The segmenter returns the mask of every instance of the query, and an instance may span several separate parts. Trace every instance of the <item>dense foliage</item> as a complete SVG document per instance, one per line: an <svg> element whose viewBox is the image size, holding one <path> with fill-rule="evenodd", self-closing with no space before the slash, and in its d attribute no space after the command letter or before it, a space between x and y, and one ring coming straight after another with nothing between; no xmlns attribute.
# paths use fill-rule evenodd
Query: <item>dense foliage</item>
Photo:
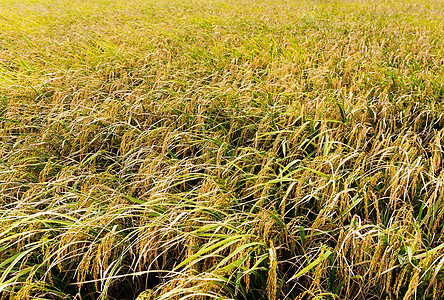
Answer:
<svg viewBox="0 0 444 300"><path fill-rule="evenodd" d="M444 299L443 181L444 97L444 1L288 0L202 0L166 1L0 0L0 294L3 299L376 299Z"/></svg>

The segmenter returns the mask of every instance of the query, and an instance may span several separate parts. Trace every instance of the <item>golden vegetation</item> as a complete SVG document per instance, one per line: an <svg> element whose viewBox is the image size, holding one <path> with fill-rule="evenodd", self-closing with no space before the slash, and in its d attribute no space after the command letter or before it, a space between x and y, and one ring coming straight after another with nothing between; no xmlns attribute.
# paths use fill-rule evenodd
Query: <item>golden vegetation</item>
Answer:
<svg viewBox="0 0 444 300"><path fill-rule="evenodd" d="M3 299L316 299L443 299L444 295L443 193L444 79L444 17L442 1L284 1L270 0L104 1L29 0L21 2L0 0L0 294Z"/></svg>

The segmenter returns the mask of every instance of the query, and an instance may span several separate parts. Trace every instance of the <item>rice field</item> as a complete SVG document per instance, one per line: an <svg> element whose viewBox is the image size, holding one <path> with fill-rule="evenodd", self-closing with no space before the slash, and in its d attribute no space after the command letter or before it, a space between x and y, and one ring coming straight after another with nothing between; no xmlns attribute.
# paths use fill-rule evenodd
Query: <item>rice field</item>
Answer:
<svg viewBox="0 0 444 300"><path fill-rule="evenodd" d="M0 0L0 299L136 300L199 299L303 300L338 299L444 299L444 1L382 0L127 0Z"/></svg>

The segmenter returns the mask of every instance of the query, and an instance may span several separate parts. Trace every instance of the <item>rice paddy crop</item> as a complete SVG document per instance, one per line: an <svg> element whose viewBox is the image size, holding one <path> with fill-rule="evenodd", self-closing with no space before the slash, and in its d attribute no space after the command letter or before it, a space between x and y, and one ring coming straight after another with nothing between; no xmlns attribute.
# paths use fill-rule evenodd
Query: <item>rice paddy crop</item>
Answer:
<svg viewBox="0 0 444 300"><path fill-rule="evenodd" d="M270 299L444 299L444 2L399 0L170 0L92 0L0 0L0 299Z"/></svg>

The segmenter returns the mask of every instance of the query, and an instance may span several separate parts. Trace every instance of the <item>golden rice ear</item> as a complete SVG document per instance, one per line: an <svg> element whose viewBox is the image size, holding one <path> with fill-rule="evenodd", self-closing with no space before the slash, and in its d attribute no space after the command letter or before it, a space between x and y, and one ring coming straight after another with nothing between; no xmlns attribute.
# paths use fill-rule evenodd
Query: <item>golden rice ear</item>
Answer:
<svg viewBox="0 0 444 300"><path fill-rule="evenodd" d="M267 278L266 288L268 299L272 300L276 300L278 282L277 273L277 263L278 265L276 251L273 245L271 245L269 249L269 268Z"/></svg>
<svg viewBox="0 0 444 300"><path fill-rule="evenodd" d="M146 290L141 293L140 293L136 299L137 300L151 300L153 299L151 295L152 295L152 290Z"/></svg>

